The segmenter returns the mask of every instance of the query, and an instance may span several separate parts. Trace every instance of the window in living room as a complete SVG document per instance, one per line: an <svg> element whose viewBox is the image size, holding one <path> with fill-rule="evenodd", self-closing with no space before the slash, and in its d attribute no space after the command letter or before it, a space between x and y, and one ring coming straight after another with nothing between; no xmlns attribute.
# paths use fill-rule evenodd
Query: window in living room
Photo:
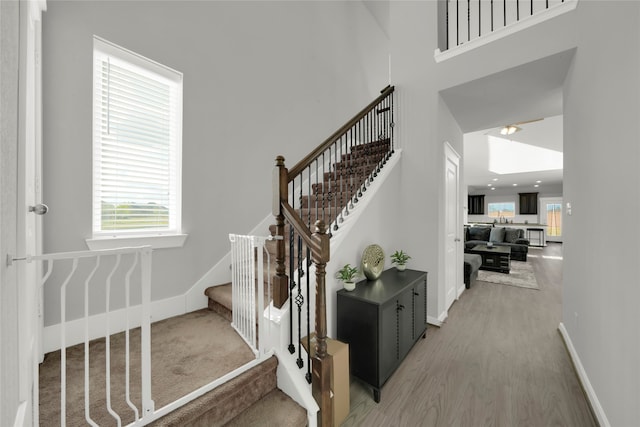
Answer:
<svg viewBox="0 0 640 427"><path fill-rule="evenodd" d="M181 156L182 134L182 73L178 72L102 39L94 36L94 88L93 163L93 237L111 237L179 234L181 230Z"/></svg>
<svg viewBox="0 0 640 427"><path fill-rule="evenodd" d="M515 202L492 202L488 204L488 216L496 219L501 217L506 218L511 218L515 217Z"/></svg>

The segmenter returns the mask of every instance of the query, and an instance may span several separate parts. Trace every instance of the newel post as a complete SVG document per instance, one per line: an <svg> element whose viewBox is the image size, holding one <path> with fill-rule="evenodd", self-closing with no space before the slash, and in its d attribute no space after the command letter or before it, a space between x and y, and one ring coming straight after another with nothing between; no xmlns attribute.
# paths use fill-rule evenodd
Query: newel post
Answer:
<svg viewBox="0 0 640 427"><path fill-rule="evenodd" d="M288 286L289 280L286 274L285 257L285 248L284 229L285 221L281 206L281 202L288 202L288 171L285 165L285 160L283 156L277 156L276 163L273 172L273 201L272 212L275 218L276 224L276 235L284 237L276 241L276 273L273 279L273 300L274 306L280 308L284 305L288 298Z"/></svg>
<svg viewBox="0 0 640 427"><path fill-rule="evenodd" d="M316 222L313 237L316 241L319 249L318 253L314 252L313 257L316 273L316 308L315 313L316 347L315 356L312 360L312 369L313 373L312 384L312 393L320 408L319 426L331 426L333 422L333 403L331 394L331 379L333 368L333 358L327 354L327 328L326 305L326 265L330 258L329 241L330 237L327 233L326 223L320 220Z"/></svg>

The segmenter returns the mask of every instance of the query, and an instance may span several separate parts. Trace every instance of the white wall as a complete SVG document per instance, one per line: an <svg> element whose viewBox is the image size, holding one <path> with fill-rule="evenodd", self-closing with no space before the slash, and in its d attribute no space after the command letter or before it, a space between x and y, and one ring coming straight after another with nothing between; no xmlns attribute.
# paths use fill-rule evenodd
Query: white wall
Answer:
<svg viewBox="0 0 640 427"><path fill-rule="evenodd" d="M377 244L382 247L386 257L384 270L392 267L389 255L398 250L403 250L413 257L417 256L419 252L411 252L406 249L408 244L402 237L401 230L404 216L401 204L402 184L401 184L403 164L406 159L403 153L398 163L393 169L389 166L383 167L383 175L375 179L381 182L372 184L377 186L375 194L372 198L369 190L359 202L367 206L356 206L359 211L357 221L351 223L351 218L347 218L348 228L344 226L344 235L337 235L332 239L331 258L326 268L327 298L327 329L329 337L336 337L336 309L337 299L336 292L343 288L343 284L335 278L335 274L343 266L348 263L359 268L360 272L359 280L364 279L361 267L362 254L366 247L372 244ZM409 261L408 268L418 268L413 259ZM340 240L337 245L334 239ZM352 216L357 213L352 210Z"/></svg>
<svg viewBox="0 0 640 427"><path fill-rule="evenodd" d="M0 352L0 425L6 426L13 425L20 400L18 321L18 289L15 264L11 267L7 266L5 261L7 254L16 255L17 239L17 211L16 206L17 194L18 116L19 10L19 4L15 2L0 2L0 53L2 60L0 64L0 189L0 269Z"/></svg>
<svg viewBox="0 0 640 427"><path fill-rule="evenodd" d="M564 177L564 202L572 204L572 216L564 215L563 322L610 424L614 426L630 426L640 424L640 333L637 327L640 323L638 269L640 250L637 243L640 232L636 227L630 227L621 240L618 230L627 228L621 224L635 224L640 206L640 172L639 165L640 109L640 3L621 1L593 2L580 2L576 12L576 25L573 32L577 38L578 49L564 87ZM624 127L614 127L611 123L625 123ZM603 217L603 211L612 213Z"/></svg>
<svg viewBox="0 0 640 427"><path fill-rule="evenodd" d="M44 251L51 252L87 249L83 240L91 235L91 151L92 35L97 35L184 73L183 180L183 231L190 234L183 249L156 250L153 255L153 301L183 294L229 251L228 232L247 233L271 211L271 172L276 155L283 154L289 168L375 97L388 82L388 39L368 9L360 2L185 2L179 1L101 2L56 1L50 3L43 22L44 60L44 196L51 209L45 219ZM53 289L46 289L45 324L57 323L59 317L58 298ZM70 297L71 319L79 316L80 301Z"/></svg>

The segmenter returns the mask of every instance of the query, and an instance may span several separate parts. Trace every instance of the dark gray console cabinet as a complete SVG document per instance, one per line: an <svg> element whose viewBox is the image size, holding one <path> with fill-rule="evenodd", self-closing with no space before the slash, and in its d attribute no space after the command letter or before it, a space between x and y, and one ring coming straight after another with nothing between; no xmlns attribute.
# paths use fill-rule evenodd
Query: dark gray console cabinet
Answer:
<svg viewBox="0 0 640 427"><path fill-rule="evenodd" d="M349 344L351 374L373 387L375 401L380 402L380 389L402 361L418 339L426 336L427 318L427 272L408 270L400 272L392 268L383 272L379 279L372 281L362 281L357 284L355 290L350 292L341 289L337 294L337 339Z"/></svg>

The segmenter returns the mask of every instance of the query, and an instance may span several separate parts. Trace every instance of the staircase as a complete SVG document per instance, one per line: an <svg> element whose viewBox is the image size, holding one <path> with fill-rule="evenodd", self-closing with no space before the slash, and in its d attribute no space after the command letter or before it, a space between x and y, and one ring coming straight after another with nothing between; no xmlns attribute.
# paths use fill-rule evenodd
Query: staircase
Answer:
<svg viewBox="0 0 640 427"><path fill-rule="evenodd" d="M367 181L375 178L380 168L386 161L386 157L389 152L390 144L390 139L383 139L372 143L364 144L354 147L354 152L341 155L341 162L331 164L331 172L324 173L322 182L311 185L312 194L300 196L299 216L310 225L321 219L327 224L339 223L344 214L344 209L349 209L349 204L357 203L358 197L363 197L363 191L366 191ZM232 321L232 294L231 283L208 287L204 292L208 299L208 305L209 309ZM264 288L265 302L268 291L267 286L267 276L272 277L276 275L275 264L277 253L276 241L268 241L265 246L270 255L272 262L268 264L265 257L264 274ZM298 242L294 240L293 247L294 261L293 265L298 265ZM285 237L286 254L290 253L290 239ZM276 226L272 224L269 228L269 235L276 235ZM285 229L285 236L289 236L291 228L286 224ZM285 263L289 263L288 255Z"/></svg>
<svg viewBox="0 0 640 427"><path fill-rule="evenodd" d="M240 427L259 426L273 426L298 427L307 425L307 416L306 411L276 387L276 378L277 358L273 355L271 358L237 377L153 423L150 426L174 426L197 427L236 426Z"/></svg>
<svg viewBox="0 0 640 427"><path fill-rule="evenodd" d="M300 347L301 335L309 336L316 330L320 342L326 339L326 316L324 288L324 269L329 256L329 242L322 239L338 231L343 222L393 153L393 87L382 90L382 95L346 124L290 171L285 168L283 157L276 159L276 170L280 187L275 189L281 210L274 212L276 224L269 227L270 236L283 236L283 241L268 241L265 246L270 255L271 264L265 263L263 283L256 283L257 288L265 294L265 305L269 305L267 278L274 277L274 306L281 307L288 301L290 321L289 352L293 354L298 350L296 363L301 370L306 364L306 380L313 383L313 394L320 407L320 421L322 425L331 425L333 417L323 417L322 413L331 413L332 406L328 383L332 363L325 364L326 352L316 350L317 357L312 360ZM232 284L228 283L205 289L209 309L232 321ZM311 259L316 267L316 324L302 333L301 325L306 313L307 325L311 323L308 301L315 295L309 281ZM261 405L257 405L245 416L264 421L267 413L261 414ZM297 337L293 331L294 313L297 314Z"/></svg>

